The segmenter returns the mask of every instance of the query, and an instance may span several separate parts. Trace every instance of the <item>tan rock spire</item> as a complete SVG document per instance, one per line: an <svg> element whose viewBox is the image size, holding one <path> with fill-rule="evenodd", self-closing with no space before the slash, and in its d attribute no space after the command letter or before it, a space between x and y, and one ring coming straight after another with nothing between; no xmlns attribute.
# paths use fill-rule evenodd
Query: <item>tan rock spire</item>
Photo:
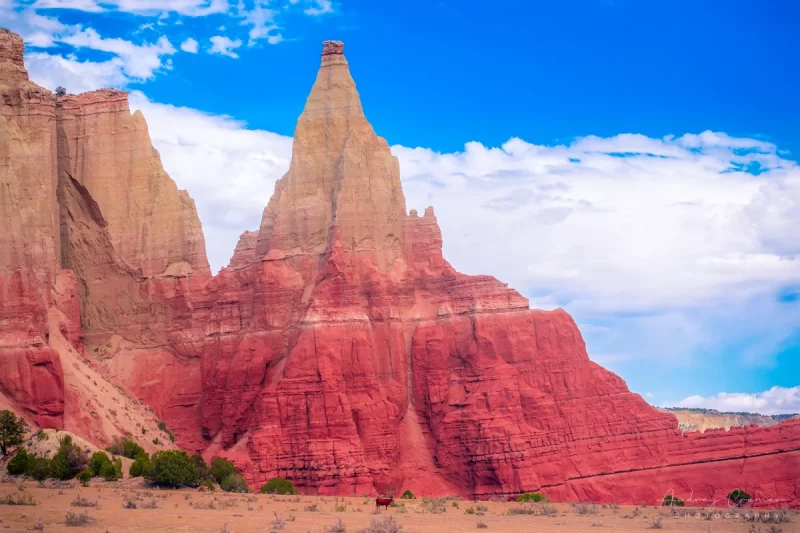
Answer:
<svg viewBox="0 0 800 533"><path fill-rule="evenodd" d="M321 67L295 131L292 160L289 171L276 185L276 192L264 213L256 255L295 253L325 253L337 241L341 241L345 251L354 253L357 257L373 259L380 268L389 268L402 253L405 200L401 188L398 163L385 140L377 136L364 115L358 93L343 52L343 43L336 41L325 41L323 45Z"/></svg>
<svg viewBox="0 0 800 533"><path fill-rule="evenodd" d="M28 81L28 74L24 66L23 57L25 48L23 40L20 36L5 29L0 29L0 84L4 85L17 84Z"/></svg>

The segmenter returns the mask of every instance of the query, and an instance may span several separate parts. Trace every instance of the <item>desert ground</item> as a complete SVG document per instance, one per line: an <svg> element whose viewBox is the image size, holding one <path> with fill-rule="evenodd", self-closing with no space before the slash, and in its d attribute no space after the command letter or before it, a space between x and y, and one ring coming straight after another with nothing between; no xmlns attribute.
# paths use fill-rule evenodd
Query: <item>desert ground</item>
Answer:
<svg viewBox="0 0 800 533"><path fill-rule="evenodd" d="M28 495L37 501L35 505L0 505L0 530L60 532L196 532L219 533L275 532L284 533L355 533L364 530L370 533L464 532L481 530L512 533L561 532L628 532L653 530L660 519L661 530L673 532L712 533L747 533L751 531L790 533L800 531L800 512L788 511L789 523L752 523L743 517L725 516L724 510L707 520L703 509L680 509L682 516L675 518L665 508L605 505L557 504L524 504L505 502L477 502L453 499L427 500L397 500L398 506L376 512L374 499L363 497L280 496L253 494L208 493L192 489L164 490L147 488L135 479L114 483L95 481L88 487L70 483L60 486L42 487L33 482L8 481L0 484L0 498ZM390 516L403 529L369 528L371 521L383 520ZM67 517L71 512L74 517L89 516L87 525L67 526ZM540 514L513 514L515 509L531 509ZM344 529L334 527L340 519ZM552 516L540 515L547 508Z"/></svg>

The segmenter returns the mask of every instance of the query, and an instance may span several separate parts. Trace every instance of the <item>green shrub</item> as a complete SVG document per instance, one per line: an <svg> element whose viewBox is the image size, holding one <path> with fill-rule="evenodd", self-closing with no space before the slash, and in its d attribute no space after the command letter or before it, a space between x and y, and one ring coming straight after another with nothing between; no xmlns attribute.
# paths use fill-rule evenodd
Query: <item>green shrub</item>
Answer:
<svg viewBox="0 0 800 533"><path fill-rule="evenodd" d="M416 499L415 495L408 489L407 489L401 494L401 499Z"/></svg>
<svg viewBox="0 0 800 533"><path fill-rule="evenodd" d="M206 464L203 458L200 454L194 454L191 458L195 466L199 480L201 481L212 480L212 487L214 478L210 470Z"/></svg>
<svg viewBox="0 0 800 533"><path fill-rule="evenodd" d="M29 453L28 458L28 476L29 476L38 481L42 481L51 476L50 460L43 457L36 457Z"/></svg>
<svg viewBox="0 0 800 533"><path fill-rule="evenodd" d="M132 477L141 477L150 466L150 462L149 458L146 454L142 454L137 457L135 461L131 465L129 471L129 475Z"/></svg>
<svg viewBox="0 0 800 533"><path fill-rule="evenodd" d="M122 462L120 458L119 457L115 457L112 461L118 480L119 479L123 477L122 472Z"/></svg>
<svg viewBox="0 0 800 533"><path fill-rule="evenodd" d="M51 473L51 477L63 480L67 480L71 478L69 464L65 455L58 452L51 460L50 465Z"/></svg>
<svg viewBox="0 0 800 533"><path fill-rule="evenodd" d="M81 471L86 468L88 460L86 452L78 446L74 444L70 435L66 435L60 439L59 449L52 459L50 464L51 472L51 476L63 480L68 480L73 478Z"/></svg>
<svg viewBox="0 0 800 533"><path fill-rule="evenodd" d="M292 482L283 478L277 477L271 479L260 488L260 493L275 494L296 494L297 492L293 486Z"/></svg>
<svg viewBox="0 0 800 533"><path fill-rule="evenodd" d="M213 492L215 491L215 486L212 479L208 478L203 481L204 485L208 491Z"/></svg>
<svg viewBox="0 0 800 533"><path fill-rule="evenodd" d="M211 462L210 469L212 475L217 483L221 485L222 481L230 475L237 473L236 469L232 462L216 456Z"/></svg>
<svg viewBox="0 0 800 533"><path fill-rule="evenodd" d="M88 462L88 467L94 476L100 476L102 469L105 464L110 464L111 462L108 456L104 451L98 451L93 453Z"/></svg>
<svg viewBox="0 0 800 533"><path fill-rule="evenodd" d="M196 486L198 482L196 469L194 463L185 451L171 450L166 450L154 453L150 460L150 466L144 474L145 479L149 482L156 485L169 487L192 486Z"/></svg>
<svg viewBox="0 0 800 533"><path fill-rule="evenodd" d="M32 477L32 473L36 466L36 456L32 453L27 453L27 461L26 474L30 477ZM48 467L49 469L49 464Z"/></svg>
<svg viewBox="0 0 800 533"><path fill-rule="evenodd" d="M685 504L684 500L683 500L678 497L670 495L664 497L662 502L662 506L672 506L683 507Z"/></svg>
<svg viewBox="0 0 800 533"><path fill-rule="evenodd" d="M90 481L93 476L92 472L88 467L80 472L77 476L78 481L85 487L88 486Z"/></svg>
<svg viewBox="0 0 800 533"><path fill-rule="evenodd" d="M140 454L146 452L143 448L131 439L124 437L122 438L114 437L112 444L106 449L115 455L120 455L127 458L134 459Z"/></svg>
<svg viewBox="0 0 800 533"><path fill-rule="evenodd" d="M25 420L21 417L18 418L14 413L8 410L2 410L0 413L0 450L5 458L8 454L8 448L14 446L22 444L23 439L27 426Z"/></svg>
<svg viewBox="0 0 800 533"><path fill-rule="evenodd" d="M28 455L24 448L20 447L12 459L8 463L7 468L9 475L21 475L26 473L28 465Z"/></svg>
<svg viewBox="0 0 800 533"><path fill-rule="evenodd" d="M100 475L106 481L117 481L119 478L115 465L110 462L103 464Z"/></svg>
<svg viewBox="0 0 800 533"><path fill-rule="evenodd" d="M231 474L224 478L220 485L221 489L227 492L231 492L244 493L250 492L249 488L243 477L237 474Z"/></svg>
<svg viewBox="0 0 800 533"><path fill-rule="evenodd" d="M741 507L747 504L751 499L751 495L742 490L737 488L730 492L728 496L728 500L736 505L736 507Z"/></svg>
<svg viewBox="0 0 800 533"><path fill-rule="evenodd" d="M517 497L516 501L519 502L538 502L536 503L547 501L547 499L544 494L538 492L528 493L524 493Z"/></svg>

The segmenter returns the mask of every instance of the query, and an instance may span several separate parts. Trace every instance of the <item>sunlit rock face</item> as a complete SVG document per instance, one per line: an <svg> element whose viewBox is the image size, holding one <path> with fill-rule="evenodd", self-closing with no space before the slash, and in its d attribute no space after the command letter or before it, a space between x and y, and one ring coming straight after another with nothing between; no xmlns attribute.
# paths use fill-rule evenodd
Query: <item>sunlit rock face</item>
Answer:
<svg viewBox="0 0 800 533"><path fill-rule="evenodd" d="M46 425L73 426L99 441L98 428L81 421L81 393L65 394L59 355L66 343L109 380L151 406L176 434L176 443L189 450L232 458L254 488L276 475L291 479L303 492L346 495L407 488L419 495L508 496L539 489L555 500L657 502L671 489L676 495L723 499L732 488L743 488L762 501L798 504L796 480L800 478L800 422L790 421L773 427L681 434L675 417L652 408L617 376L589 360L580 332L567 312L530 310L527 299L492 277L460 275L442 256L442 237L433 209L407 212L396 158L367 121L340 42L324 42L320 71L296 127L290 170L277 184L257 230L243 233L229 265L213 278L209 273L201 227L191 199L164 173L141 114L130 114L125 93L106 90L75 96L57 96L28 82L22 63L22 43L6 32L0 36L0 84L5 96L0 126L11 133L0 139L1 219L10 230L0 234L3 326L0 342L0 390L9 403Z"/></svg>

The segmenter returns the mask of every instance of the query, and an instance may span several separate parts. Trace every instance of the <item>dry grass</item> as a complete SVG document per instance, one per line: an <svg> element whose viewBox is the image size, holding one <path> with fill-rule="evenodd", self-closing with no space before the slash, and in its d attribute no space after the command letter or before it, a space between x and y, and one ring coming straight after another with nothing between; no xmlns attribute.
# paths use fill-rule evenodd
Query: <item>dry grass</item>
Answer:
<svg viewBox="0 0 800 533"><path fill-rule="evenodd" d="M97 502L93 502L85 498L78 494L75 498L70 505L74 507L86 507L86 508L99 506Z"/></svg>
<svg viewBox="0 0 800 533"><path fill-rule="evenodd" d="M335 522L330 525L325 527L323 531L325 533L346 533L346 527L341 519L337 519Z"/></svg>
<svg viewBox="0 0 800 533"><path fill-rule="evenodd" d="M402 526L397 523L393 516L385 516L379 519L372 519L369 526L359 531L359 533L398 533L402 531Z"/></svg>
<svg viewBox="0 0 800 533"><path fill-rule="evenodd" d="M90 516L86 510L79 514L68 510L65 521L65 525L71 527L83 527L88 526L94 524L96 520Z"/></svg>
<svg viewBox="0 0 800 533"><path fill-rule="evenodd" d="M792 522L791 521L790 513L788 509L779 509L775 510L752 510L744 515L745 521L768 524L779 524Z"/></svg>
<svg viewBox="0 0 800 533"><path fill-rule="evenodd" d="M580 515L594 515L598 514L597 504L590 504L580 503L574 505L574 512Z"/></svg>
<svg viewBox="0 0 800 533"><path fill-rule="evenodd" d="M38 504L37 500L28 492L18 492L16 493L11 493L0 496L0 505L25 506L34 506Z"/></svg>

